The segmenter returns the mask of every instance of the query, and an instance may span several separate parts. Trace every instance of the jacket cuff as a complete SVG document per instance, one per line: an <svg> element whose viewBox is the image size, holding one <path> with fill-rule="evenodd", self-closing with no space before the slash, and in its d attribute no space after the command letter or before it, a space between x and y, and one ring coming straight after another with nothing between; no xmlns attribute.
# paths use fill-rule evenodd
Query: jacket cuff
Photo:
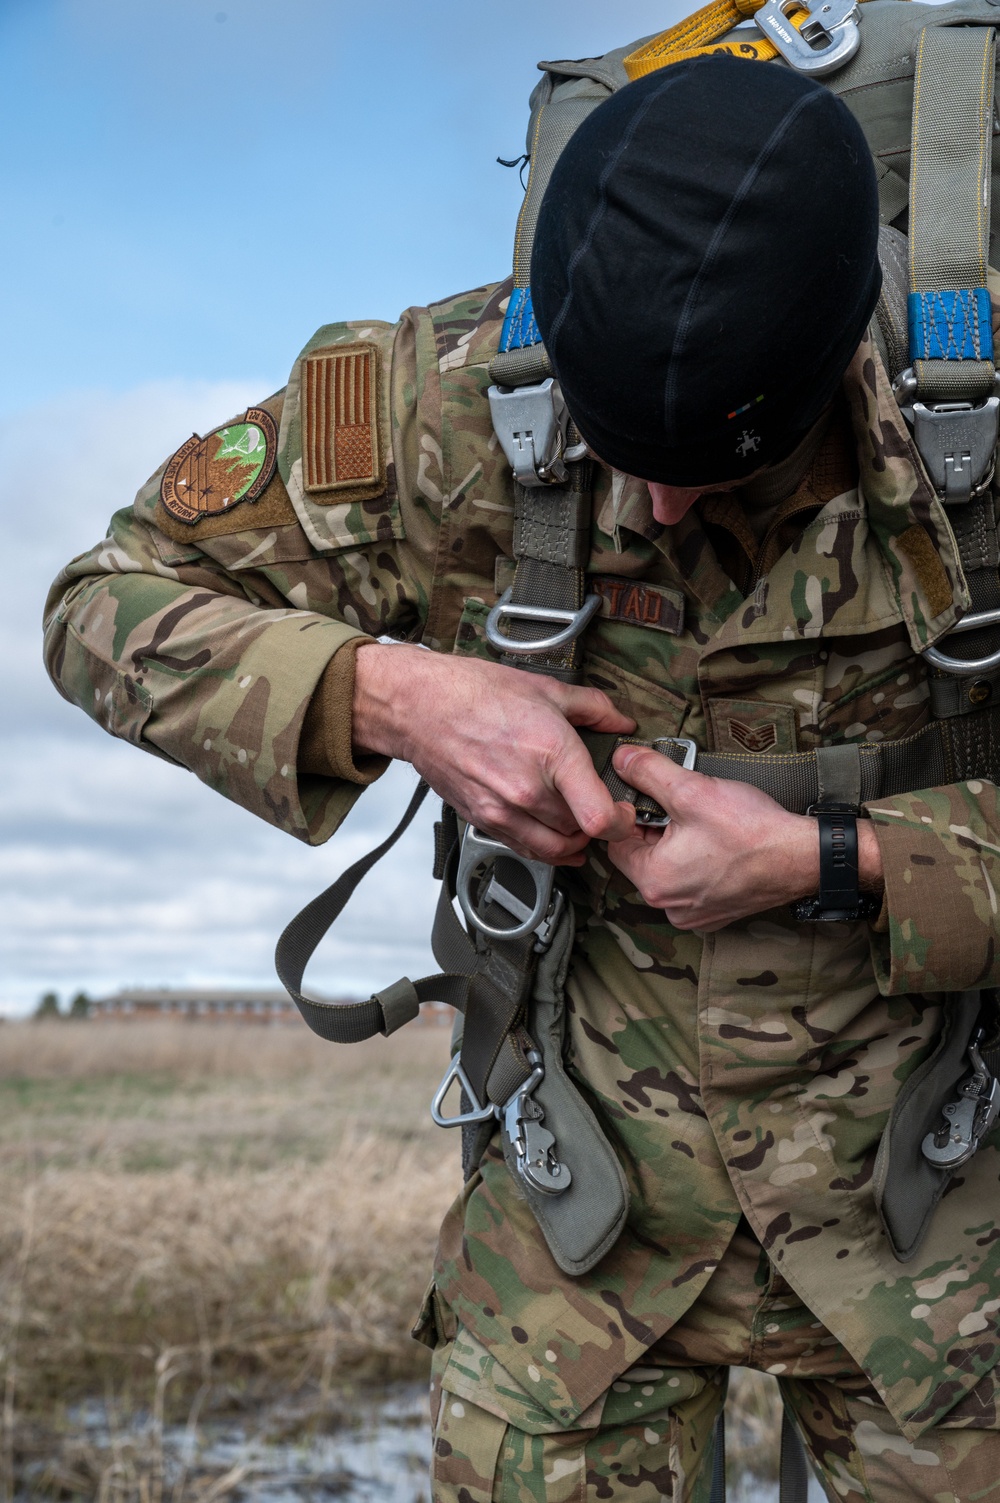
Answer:
<svg viewBox="0 0 1000 1503"><path fill-rule="evenodd" d="M387 769L390 758L377 755L354 756L352 740L352 711L357 649L375 641L370 636L360 635L348 639L329 660L306 711L299 746L298 765L301 772L339 779L363 786L371 784Z"/></svg>
<svg viewBox="0 0 1000 1503"><path fill-rule="evenodd" d="M885 901L882 913L870 931L873 964L881 994L956 991L996 984L997 890L1000 884L996 838L997 789L991 784L975 781L890 797L867 805L879 843L885 879Z"/></svg>

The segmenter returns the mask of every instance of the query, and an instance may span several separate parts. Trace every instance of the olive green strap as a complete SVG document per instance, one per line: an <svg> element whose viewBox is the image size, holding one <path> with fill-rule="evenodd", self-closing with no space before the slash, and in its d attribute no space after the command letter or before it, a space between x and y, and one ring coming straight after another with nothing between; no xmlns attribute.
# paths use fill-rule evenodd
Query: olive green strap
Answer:
<svg viewBox="0 0 1000 1503"><path fill-rule="evenodd" d="M397 826L384 841L344 872L332 885L308 904L286 927L278 941L275 954L276 973L308 1025L317 1034L330 1042L347 1043L363 1041L377 1034L389 1035L417 1015L421 1002L442 1001L464 1011L471 977L467 974L439 974L411 982L407 977L367 999L357 1003L325 1002L307 997L301 992L305 970L314 952L365 876L394 845L409 826L428 792L428 785L421 781Z"/></svg>
<svg viewBox="0 0 1000 1503"><path fill-rule="evenodd" d="M909 229L911 302L945 292L970 292L985 288L989 247L996 34L992 27L927 26L920 35L915 62L912 128ZM993 359L958 358L953 350L950 358L913 358L919 400L972 400L993 394L995 374Z"/></svg>
<svg viewBox="0 0 1000 1503"><path fill-rule="evenodd" d="M978 777L993 781L1000 781L1000 706L959 718L932 722L911 737L796 753L697 752L694 769L708 776L748 783L768 794L790 812L803 814L819 800L823 783L823 762L830 752L844 751L856 760L856 783L859 803ZM611 756L618 745L633 744L652 747L680 765L690 744L676 737L644 742L635 738L582 734L598 771L615 800L633 803L638 810L654 814L660 809L654 800L633 790L614 769Z"/></svg>

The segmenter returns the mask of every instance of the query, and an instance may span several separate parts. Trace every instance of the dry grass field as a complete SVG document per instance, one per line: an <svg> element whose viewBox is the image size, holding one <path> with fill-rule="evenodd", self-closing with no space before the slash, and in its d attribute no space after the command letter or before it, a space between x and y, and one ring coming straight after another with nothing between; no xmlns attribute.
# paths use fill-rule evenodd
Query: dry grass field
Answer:
<svg viewBox="0 0 1000 1503"><path fill-rule="evenodd" d="M222 1412L254 1414L279 1395L304 1427L335 1424L344 1386L423 1376L428 1354L407 1335L428 1275L438 1220L460 1185L458 1138L433 1127L426 1107L447 1058L447 1030L410 1031L349 1048L328 1046L298 1025L272 1028L225 1024L44 1022L0 1027L0 1494L0 1503L23 1497L99 1498L104 1503L207 1503L242 1490L217 1472L194 1472L170 1484L159 1439L165 1425ZM773 1382L744 1373L735 1387L729 1449L735 1468L748 1461L758 1475L772 1472L776 1445ZM121 1425L119 1438L82 1435L79 1405L96 1399ZM145 1416L144 1440L135 1440L134 1415Z"/></svg>
<svg viewBox="0 0 1000 1503"><path fill-rule="evenodd" d="M460 1182L457 1141L432 1126L426 1107L447 1058L447 1030L415 1031L347 1049L326 1045L299 1026L272 1028L176 1023L23 1023L0 1028L0 1361L3 1402L0 1495L12 1496L20 1455L49 1445L68 1404L98 1395L121 1413L144 1409L168 1417L188 1414L192 1402L251 1404L263 1393L322 1395L347 1381L407 1377L425 1371L427 1353L407 1336L426 1280L438 1221Z"/></svg>

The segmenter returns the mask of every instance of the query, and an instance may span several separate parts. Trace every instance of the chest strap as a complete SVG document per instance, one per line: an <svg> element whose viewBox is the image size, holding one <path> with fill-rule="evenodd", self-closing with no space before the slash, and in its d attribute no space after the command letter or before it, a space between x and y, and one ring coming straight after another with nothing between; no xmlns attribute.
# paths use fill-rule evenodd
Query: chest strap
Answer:
<svg viewBox="0 0 1000 1503"><path fill-rule="evenodd" d="M596 768L615 800L634 804L639 822L652 827L665 823L664 812L656 801L630 787L613 768L612 754L620 744L647 745L677 763L712 777L748 783L766 793L791 813L804 814L827 794L834 779L839 788L850 787L853 796L846 801L859 804L902 793L980 778L995 782L1000 776L1000 706L966 717L935 721L909 737L877 743L852 743L797 753L702 752L692 740L675 736L646 742L635 738L585 735Z"/></svg>

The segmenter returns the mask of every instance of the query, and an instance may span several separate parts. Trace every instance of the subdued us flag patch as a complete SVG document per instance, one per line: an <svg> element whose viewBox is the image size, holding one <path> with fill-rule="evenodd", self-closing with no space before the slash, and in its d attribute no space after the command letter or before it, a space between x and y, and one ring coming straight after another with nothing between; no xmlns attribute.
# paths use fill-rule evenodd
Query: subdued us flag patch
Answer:
<svg viewBox="0 0 1000 1503"><path fill-rule="evenodd" d="M383 464L379 432L378 383L379 353L375 345L360 342L312 351L304 361L302 392L302 417L304 488L309 494L350 492L353 498L378 495L384 487ZM342 498L335 493L330 500Z"/></svg>

